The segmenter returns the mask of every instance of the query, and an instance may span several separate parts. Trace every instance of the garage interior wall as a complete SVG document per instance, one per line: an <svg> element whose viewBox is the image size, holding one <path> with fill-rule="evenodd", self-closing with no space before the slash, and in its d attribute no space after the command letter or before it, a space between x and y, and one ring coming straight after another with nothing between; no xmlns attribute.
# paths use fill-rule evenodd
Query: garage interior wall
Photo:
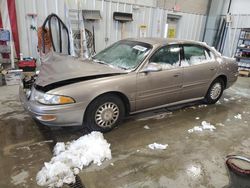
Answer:
<svg viewBox="0 0 250 188"><path fill-rule="evenodd" d="M249 12L250 2L249 0L232 0L231 5L230 11L232 15L232 23L230 23L228 27L228 31L225 40L225 46L226 46L223 51L223 54L229 56L234 56L235 54L236 49L239 36L241 27L242 28L250 28L250 16ZM227 4L228 3L225 3L225 7ZM227 7L223 8L226 9L226 8ZM225 0L228 1L230 0Z"/></svg>
<svg viewBox="0 0 250 188"><path fill-rule="evenodd" d="M207 11L209 0L173 0L157 0L157 6L161 8L164 8L168 10L178 9L183 12L195 14L201 14L205 15L207 12Z"/></svg>
<svg viewBox="0 0 250 188"><path fill-rule="evenodd" d="M136 0L110 1L106 0L79 0L79 9L101 10L102 19L93 23L86 23L85 27L92 31L92 26L94 23L95 29L96 52L99 51L113 43L121 39L121 24L116 21L113 21L113 12L116 11L132 13L133 15L133 21L125 24L125 37L139 37L139 29L140 25L147 25L147 37L163 37L168 13L173 13L172 11L157 7L155 0L138 1ZM44 1L36 0L24 0L20 1L16 0L17 14L19 24L21 51L25 56L31 56L36 57L37 55L36 51L37 35L35 30L30 29L31 24L36 27L41 26L46 17L51 13L58 14L65 22L65 1L59 0L42 0ZM175 13L181 16L178 25L178 30L176 34L177 38L197 40L201 40L204 32L204 25L206 17L204 14L195 14L181 12ZM77 0L68 1L68 9L77 9ZM26 15L30 13L38 15L33 18Z"/></svg>
<svg viewBox="0 0 250 188"><path fill-rule="evenodd" d="M223 50L221 51L223 55L233 57L235 54L236 49L239 36L241 27L242 28L250 28L250 16L249 12L250 2L249 0L231 0L231 6L229 11L231 14L232 22L228 24L226 30L226 34L224 38L224 42L225 41ZM228 9L230 0L212 0L211 5L211 7L209 13L207 27L205 33L205 37L204 41L208 43L209 45L213 46L215 40L216 34L218 30L220 18L226 16Z"/></svg>

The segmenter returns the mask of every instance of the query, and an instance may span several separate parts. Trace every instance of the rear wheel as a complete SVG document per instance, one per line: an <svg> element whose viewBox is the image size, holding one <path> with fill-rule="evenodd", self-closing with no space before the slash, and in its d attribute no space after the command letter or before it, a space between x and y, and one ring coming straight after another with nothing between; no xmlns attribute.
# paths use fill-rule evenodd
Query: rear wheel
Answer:
<svg viewBox="0 0 250 188"><path fill-rule="evenodd" d="M209 104L213 104L217 102L220 98L222 96L225 85L224 87L224 81L222 79L218 78L214 80L210 86L206 96L205 98L205 102Z"/></svg>
<svg viewBox="0 0 250 188"><path fill-rule="evenodd" d="M85 127L86 125L90 132L91 131L96 131L107 132L111 130L119 124L123 119L125 115L125 110L123 102L118 96L112 94L108 94L99 97L92 102L90 104L85 113L84 122Z"/></svg>

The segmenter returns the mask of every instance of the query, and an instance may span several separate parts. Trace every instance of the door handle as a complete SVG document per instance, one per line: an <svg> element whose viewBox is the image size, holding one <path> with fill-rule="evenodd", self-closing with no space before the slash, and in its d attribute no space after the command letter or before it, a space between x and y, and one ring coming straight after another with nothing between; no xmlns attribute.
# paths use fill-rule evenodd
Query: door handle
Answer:
<svg viewBox="0 0 250 188"><path fill-rule="evenodd" d="M211 71L215 70L215 68L210 68Z"/></svg>

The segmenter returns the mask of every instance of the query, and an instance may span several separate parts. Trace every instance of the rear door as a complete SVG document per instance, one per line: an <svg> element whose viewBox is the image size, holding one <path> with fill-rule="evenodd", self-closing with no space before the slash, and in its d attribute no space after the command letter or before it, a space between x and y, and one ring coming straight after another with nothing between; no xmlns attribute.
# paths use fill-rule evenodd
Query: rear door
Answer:
<svg viewBox="0 0 250 188"><path fill-rule="evenodd" d="M162 66L162 71L145 73L140 71L137 76L137 86L136 107L136 111L140 110L154 107L170 103L175 102L179 100L182 83L182 69L180 66L180 49L179 45L168 45L161 48L153 54L148 63L156 63Z"/></svg>
<svg viewBox="0 0 250 188"><path fill-rule="evenodd" d="M218 64L214 57L213 53L208 49L202 46L198 45L184 44L182 50L182 55L181 66L183 69L183 88L181 98L183 100L195 98L204 97L214 76L216 75L218 67Z"/></svg>

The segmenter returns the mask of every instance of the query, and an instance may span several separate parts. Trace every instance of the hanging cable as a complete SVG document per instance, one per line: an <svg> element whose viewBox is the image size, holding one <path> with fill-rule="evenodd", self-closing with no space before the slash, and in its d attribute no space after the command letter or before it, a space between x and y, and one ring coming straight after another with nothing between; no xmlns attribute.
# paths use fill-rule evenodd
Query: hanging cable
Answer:
<svg viewBox="0 0 250 188"><path fill-rule="evenodd" d="M56 14L52 13L46 18L42 26L41 32L42 40L41 39L43 53L45 53L45 35L48 35L49 35L50 40L54 51L56 51L56 50L53 39L51 25L51 21L54 17L58 22L59 32L59 52L62 53L62 29L64 29L67 35L68 51L69 56L70 54L70 45L69 32L67 27L63 22ZM46 28L46 24L48 23L48 28ZM47 36L47 40L48 40L48 36Z"/></svg>

